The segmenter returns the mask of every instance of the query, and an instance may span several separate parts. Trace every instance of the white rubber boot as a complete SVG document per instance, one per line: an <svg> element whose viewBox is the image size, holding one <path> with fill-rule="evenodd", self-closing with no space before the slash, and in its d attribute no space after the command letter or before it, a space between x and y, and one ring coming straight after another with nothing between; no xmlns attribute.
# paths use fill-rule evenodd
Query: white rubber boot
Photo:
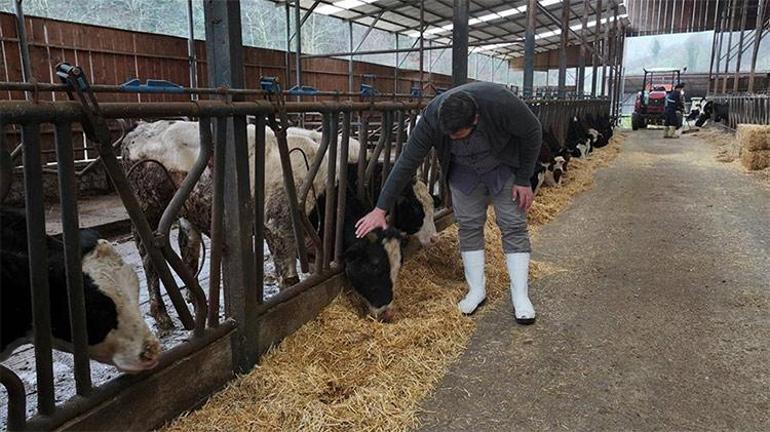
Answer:
<svg viewBox="0 0 770 432"><path fill-rule="evenodd" d="M461 252L464 268L465 277L468 287L468 292L464 298L458 303L458 307L461 313L468 315L473 313L486 299L486 294L485 285L486 281L484 268L485 262L483 249L478 251Z"/></svg>
<svg viewBox="0 0 770 432"><path fill-rule="evenodd" d="M519 324L533 324L536 316L534 308L528 296L528 273L530 257L530 253L511 253L506 255L506 262L509 275L511 282L511 294L515 318Z"/></svg>
<svg viewBox="0 0 770 432"><path fill-rule="evenodd" d="M671 138L671 127L669 126L664 126L664 138Z"/></svg>

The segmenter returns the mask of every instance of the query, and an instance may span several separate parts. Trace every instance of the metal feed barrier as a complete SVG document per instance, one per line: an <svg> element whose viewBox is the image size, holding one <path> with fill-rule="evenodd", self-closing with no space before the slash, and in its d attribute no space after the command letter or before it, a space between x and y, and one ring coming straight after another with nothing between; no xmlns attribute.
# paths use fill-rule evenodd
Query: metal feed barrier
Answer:
<svg viewBox="0 0 770 432"><path fill-rule="evenodd" d="M762 94L748 94L750 95L727 96L711 96L708 99L716 103L723 103L728 105L728 114L727 119L722 121L725 127L735 130L738 124L744 123L765 125L770 124L770 95Z"/></svg>
<svg viewBox="0 0 770 432"><path fill-rule="evenodd" d="M337 293L340 282L334 279L342 269L344 199L334 200L335 184L343 191L347 186L347 169L336 170L337 160L347 161L350 137L357 136L362 145L356 168L359 180L357 195L370 202L377 160L384 163L380 181L387 176L407 141L406 125L413 127L422 104L413 102L285 102L274 93L272 99L241 102L223 100L165 103L98 103L78 70L64 72L73 101L40 102L28 101L0 101L0 128L20 127L22 133L25 197L33 306L37 393L37 414L26 420L26 397L23 382L9 369L0 365L0 380L8 393L8 430L47 430L70 424L154 377L179 366L181 362L232 334L231 368L244 373L252 367L259 355L317 313L333 297L326 297L310 306L293 300L333 281ZM80 123L98 150L101 161L145 247L183 327L192 332L190 339L162 353L159 366L153 371L116 378L96 387L92 383L88 354L79 246L77 193L72 140L73 125ZM158 229L153 229L142 212L115 153L106 124L108 120L137 118L150 119L182 116L199 120L201 150L195 163L163 213ZM49 314L50 300L46 268L45 216L41 178L40 129L45 124L54 125L70 310L77 396L56 405L52 352L52 334ZM300 267L306 272L311 270L304 237L311 237L316 259L310 277L264 300L264 280L265 126L275 129ZM213 160L210 275L208 296L201 287L194 274L170 245L171 226L209 162ZM287 114L312 113L322 118L322 138L319 150L300 186L295 184L285 132ZM527 102L559 139L565 137L568 119L576 115L609 113L609 100L540 101ZM325 154L329 154L324 214L323 241L302 210ZM448 190L440 185L437 155L430 154L417 174L428 183L432 194L440 190L448 207ZM254 166L249 166L246 132L247 116L256 118L257 133ZM193 295L193 310L189 309L171 272L176 273ZM219 322L220 289L225 297L225 321ZM436 219L450 218L450 209L437 210ZM380 130L374 143L370 124L377 122ZM190 407L169 408L166 416ZM207 395L196 394L196 402Z"/></svg>

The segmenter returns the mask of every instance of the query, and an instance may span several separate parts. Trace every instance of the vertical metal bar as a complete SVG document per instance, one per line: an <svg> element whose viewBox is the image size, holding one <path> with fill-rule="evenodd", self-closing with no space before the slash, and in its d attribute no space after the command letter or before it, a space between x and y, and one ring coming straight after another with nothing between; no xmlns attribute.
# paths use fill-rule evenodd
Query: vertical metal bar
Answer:
<svg viewBox="0 0 770 432"><path fill-rule="evenodd" d="M301 77L302 73L301 60L302 34L301 11L300 4L300 0L295 0L295 11L294 9L296 31L295 29L296 41L295 40L296 48L295 70L296 82L296 86L301 89L302 81ZM297 95L297 101L301 101L301 97ZM302 120L301 123L305 123ZM302 116L303 120L304 116Z"/></svg>
<svg viewBox="0 0 770 432"><path fill-rule="evenodd" d="M256 291L252 288L256 285L252 253L252 205L248 180L248 155L245 118L234 118L217 120L217 132L226 127L225 170L225 194L224 229L227 247L226 258L223 263L226 311L227 315L240 323L233 337L233 363L235 371L249 371L256 362L258 355L258 324ZM213 87L228 86L234 88L242 88L244 84L243 67L243 52L241 36L240 5L238 1L221 2L214 0L205 0L204 5L206 32L209 85ZM237 95L232 95L235 101L243 98Z"/></svg>
<svg viewBox="0 0 770 432"><path fill-rule="evenodd" d="M710 58L710 64L708 78L707 86L707 90L706 94L709 95L712 91L712 76L714 72L714 61L716 56L717 50L718 35L721 23L716 20L715 19L714 26Z"/></svg>
<svg viewBox="0 0 770 432"><path fill-rule="evenodd" d="M672 0L665 0L663 16L663 27L659 30L661 30L665 33L670 33L669 22L669 4L670 4Z"/></svg>
<svg viewBox="0 0 770 432"><path fill-rule="evenodd" d="M197 72L197 61L194 34L194 20L192 0L187 0L188 12L188 55L190 83L190 87L198 87ZM191 100L198 100L198 95L191 93Z"/></svg>
<svg viewBox="0 0 770 432"><path fill-rule="evenodd" d="M349 47L351 54L348 58L348 91L352 94L354 88L353 77L353 54L352 56L353 50L353 21L348 21L349 27L348 25L349 33Z"/></svg>
<svg viewBox="0 0 770 432"><path fill-rule="evenodd" d="M605 25L604 40L602 46L602 72L601 95L604 96L608 96L606 91L607 81L606 83L607 73L607 69L610 50L609 41L610 28L609 15L607 21Z"/></svg>
<svg viewBox="0 0 770 432"><path fill-rule="evenodd" d="M257 287L257 303L261 305L264 301L264 229L265 223L264 219L265 211L265 177L266 171L265 164L266 142L265 132L266 124L266 120L264 115L258 115L256 122L256 127L254 157L254 164L252 173L254 180L254 247L255 279Z"/></svg>
<svg viewBox="0 0 770 432"><path fill-rule="evenodd" d="M747 15L748 5L746 0L744 0L742 9L740 29L739 44L736 61L736 66L733 85L733 92L737 93L739 89L739 76L741 65L743 51L744 45L744 39L747 21Z"/></svg>
<svg viewBox="0 0 770 432"><path fill-rule="evenodd" d="M569 29L570 7L569 8L570 0L562 1L561 33L560 38L559 67L558 86L558 94L559 98L564 98L566 93L567 54L567 48Z"/></svg>
<svg viewBox="0 0 770 432"><path fill-rule="evenodd" d="M394 91L393 89L394 94L398 94L399 84L398 82L399 78L399 51L398 53L399 45L399 35L397 32L395 35L395 53L394 76ZM405 57L409 57L407 53Z"/></svg>
<svg viewBox="0 0 770 432"><path fill-rule="evenodd" d="M86 396L91 391L91 382L88 352L88 342L85 312L84 287L83 283L79 236L79 228L77 202L77 190L72 143L72 130L70 123L55 123L56 150L59 188L66 268L69 308L74 360L74 369L77 395Z"/></svg>
<svg viewBox="0 0 770 432"><path fill-rule="evenodd" d="M357 164L357 196L360 201L365 202L365 191L364 178L365 174L367 157L369 136L368 133L368 118L362 111L359 114L360 123L359 134L360 149Z"/></svg>
<svg viewBox="0 0 770 432"><path fill-rule="evenodd" d="M224 237L223 216L224 207L225 169L226 128L217 128L217 139L213 141L213 179L214 183L213 188L210 235L211 240L210 251L209 294L208 322L210 327L217 327L219 323L221 280L221 273ZM199 135L202 142L206 140L212 141L211 122L210 117L200 117L199 122Z"/></svg>
<svg viewBox="0 0 770 432"><path fill-rule="evenodd" d="M737 7L737 0L730 0L730 9L728 29L729 29L727 49L727 52L725 56L724 75L722 86L722 93L726 93L727 89L727 84L729 77L729 65L731 56L732 48L732 42L734 30L734 25L735 11Z"/></svg>
<svg viewBox="0 0 770 432"><path fill-rule="evenodd" d="M25 21L25 16L23 11L22 0L15 0L15 11L17 28L22 68L21 72L23 81L28 82L32 79L33 75L32 73L26 28ZM31 93L26 91L27 100L31 100Z"/></svg>
<svg viewBox="0 0 770 432"><path fill-rule="evenodd" d="M454 0L452 50L452 81L453 87L467 83L468 73L468 40L469 36L468 31L469 0Z"/></svg>
<svg viewBox="0 0 770 432"><path fill-rule="evenodd" d="M324 234L322 252L322 266L325 271L330 269L330 263L336 255L333 250L336 241L333 230L335 226L333 215L335 208L335 188L337 168L337 153L339 113L335 112L331 114L324 114L325 126L329 131L329 142L327 158L328 164L328 168L325 189L326 198L324 212L325 217L323 231Z"/></svg>
<svg viewBox="0 0 770 432"><path fill-rule="evenodd" d="M717 45L717 49L714 60L714 68L715 72L714 79L714 94L719 93L720 72L721 64L721 57L722 47L724 39L724 29L726 25L727 8L722 8L721 10L715 11L715 15L719 12L719 39ZM727 2L728 0L724 0Z"/></svg>
<svg viewBox="0 0 770 432"><path fill-rule="evenodd" d="M343 244L344 232L344 218L346 205L348 177L348 167L351 121L352 113L348 111L343 113L342 134L341 132L339 178L338 182L337 213L335 235L334 259L338 265L341 263L344 252ZM358 150L363 152L363 149Z"/></svg>
<svg viewBox="0 0 770 432"><path fill-rule="evenodd" d="M577 94L580 98L584 95L585 89L585 72L587 48L587 38L586 38L589 9L589 0L583 0L583 13L581 19L581 31L580 36L581 40L580 51L580 57L578 67L578 75L576 88Z"/></svg>
<svg viewBox="0 0 770 432"><path fill-rule="evenodd" d="M48 257L44 215L42 173L40 158L40 125L35 123L22 124L25 201L27 220L27 238L30 278L30 286L32 294L34 341L38 395L37 399L39 414L50 415L55 411L55 399L53 381L52 341L50 309L50 297L47 265Z"/></svg>
<svg viewBox="0 0 770 432"><path fill-rule="evenodd" d="M285 6L286 38L285 63L285 86L289 86L291 81L291 37L292 39L291 30L291 20L290 1L287 0L284 5ZM352 21L351 24L352 27Z"/></svg>
<svg viewBox="0 0 770 432"><path fill-rule="evenodd" d="M748 90L749 94L754 92L754 87L757 58L764 27L764 0L758 0L758 4L757 15L755 23L755 35L753 48L751 62L751 67L749 79Z"/></svg>
<svg viewBox="0 0 770 432"><path fill-rule="evenodd" d="M424 32L425 28L424 13L424 0L420 0L420 24L419 47L419 53L420 91L420 99L422 99L422 91L424 84Z"/></svg>
<svg viewBox="0 0 770 432"><path fill-rule="evenodd" d="M591 96L595 98L597 94L598 62L599 62L599 46L600 42L599 38L599 34L601 30L602 4L602 0L598 0L597 2L595 18L596 24L594 28L594 37L593 44L594 50L593 54L592 71Z"/></svg>
<svg viewBox="0 0 770 432"><path fill-rule="evenodd" d="M533 96L534 84L535 37L536 25L536 15L538 7L538 0L528 0L527 17L527 22L525 34L524 68L523 85L523 96L526 98Z"/></svg>

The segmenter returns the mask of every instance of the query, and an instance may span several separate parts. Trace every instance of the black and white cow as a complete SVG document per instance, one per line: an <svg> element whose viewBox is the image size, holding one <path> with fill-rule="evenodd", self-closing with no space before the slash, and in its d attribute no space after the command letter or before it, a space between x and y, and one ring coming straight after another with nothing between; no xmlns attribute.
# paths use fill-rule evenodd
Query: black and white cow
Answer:
<svg viewBox="0 0 770 432"><path fill-rule="evenodd" d="M113 365L123 372L134 373L153 368L158 364L160 344L143 319L139 310L139 282L133 269L127 265L108 241L99 238L97 232L83 229L80 233L82 269L89 356L97 361ZM28 260L26 232L26 217L22 209L1 208L0 213L0 223L2 231L0 246L0 281L2 346L0 350L0 360L7 358L18 346L31 342L33 323L30 272ZM71 352L72 337L70 324L63 243L47 235L48 262L46 266L50 293L50 316L55 348Z"/></svg>
<svg viewBox="0 0 770 432"><path fill-rule="evenodd" d="M710 100L704 104L702 109L695 124L698 128L704 126L708 120L713 120L715 122L719 122L723 119L728 119L729 113L729 104L725 102L717 102Z"/></svg>

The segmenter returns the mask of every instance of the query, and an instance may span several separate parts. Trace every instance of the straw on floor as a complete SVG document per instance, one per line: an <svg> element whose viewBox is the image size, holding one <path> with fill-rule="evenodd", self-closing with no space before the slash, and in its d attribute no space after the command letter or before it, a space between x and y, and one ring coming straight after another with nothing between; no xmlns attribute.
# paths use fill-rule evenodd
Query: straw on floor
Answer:
<svg viewBox="0 0 770 432"><path fill-rule="evenodd" d="M465 292L462 267L458 257L456 227L450 227L442 233L439 245L421 251L402 267L396 294L397 321L388 325L360 317L357 301L350 293L343 293L313 321L308 323L265 356L253 371L236 379L198 410L179 417L164 429L169 432L196 431L286 430L295 431L386 431L407 430L417 427L417 415L420 404L433 390L449 366L464 350L475 328L475 319L462 316L455 305ZM616 136L608 147L596 151L588 161L572 160L561 188L543 188L530 213L530 223L534 231L565 208L576 194L593 186L595 170L611 162L619 152L623 136ZM487 224L487 278L489 302L507 300L508 281L497 228L490 213ZM529 276L534 279L555 270L545 263L532 262Z"/></svg>

